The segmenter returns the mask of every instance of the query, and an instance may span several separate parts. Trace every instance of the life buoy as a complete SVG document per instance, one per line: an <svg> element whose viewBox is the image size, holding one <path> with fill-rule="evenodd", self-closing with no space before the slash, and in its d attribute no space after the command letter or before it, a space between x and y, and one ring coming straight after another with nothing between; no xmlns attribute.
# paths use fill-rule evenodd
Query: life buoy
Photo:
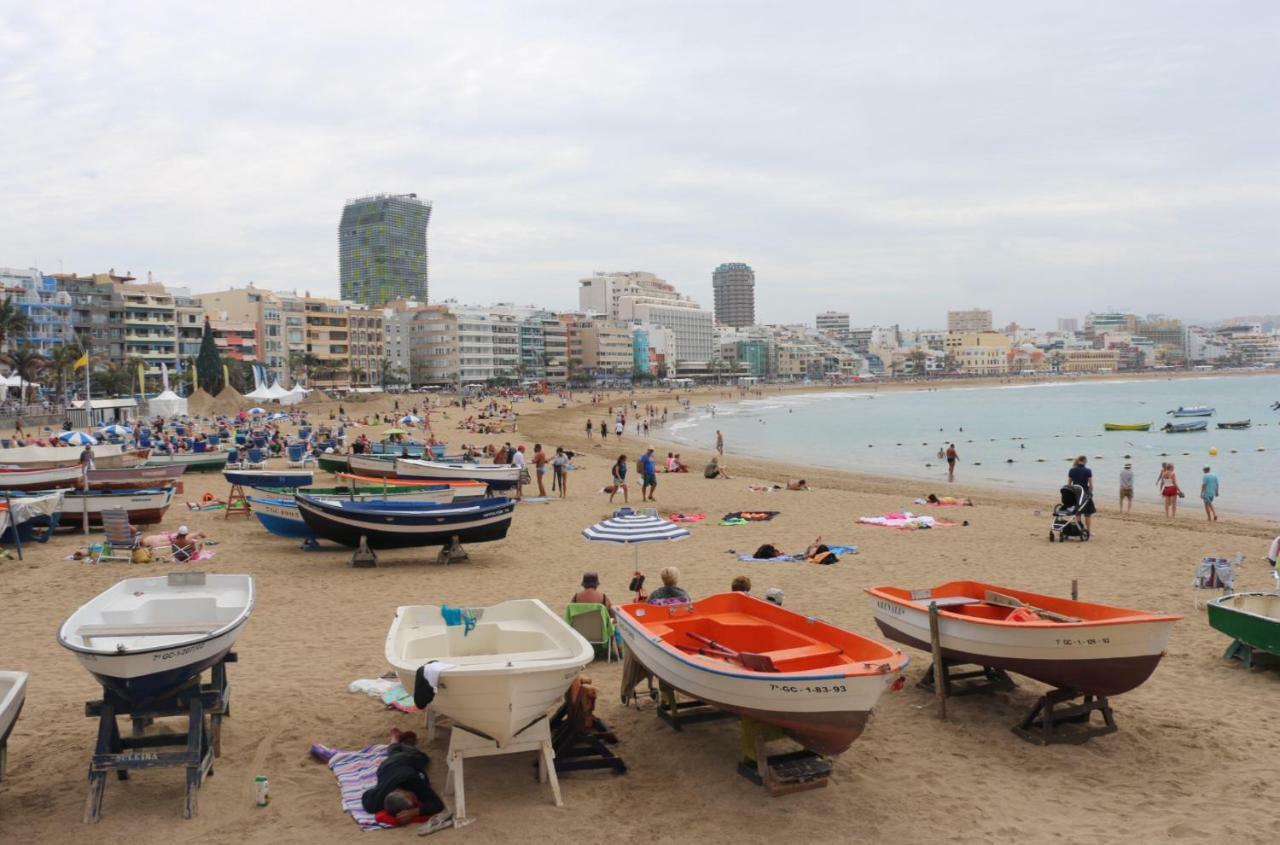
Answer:
<svg viewBox="0 0 1280 845"><path fill-rule="evenodd" d="M207 492L202 495L201 499L202 503L206 504L211 503L215 501L215 497L211 492Z"/></svg>

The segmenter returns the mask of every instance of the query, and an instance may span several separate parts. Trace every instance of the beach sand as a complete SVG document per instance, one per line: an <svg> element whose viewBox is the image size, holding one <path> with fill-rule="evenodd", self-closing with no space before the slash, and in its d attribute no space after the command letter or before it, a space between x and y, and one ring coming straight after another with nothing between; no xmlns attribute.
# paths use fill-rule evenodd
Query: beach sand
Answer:
<svg viewBox="0 0 1280 845"><path fill-rule="evenodd" d="M1010 732L1044 688L1023 678L1013 692L949 700L947 722L938 720L933 697L915 687L929 656L912 650L906 689L885 695L866 733L837 762L828 788L773 799L735 773L740 734L733 720L695 725L678 734L657 719L652 702L625 709L618 701L619 663L596 662L589 671L601 693L597 713L616 731L628 774L574 773L560 778L566 807L556 809L525 758L494 758L466 764L471 827L439 834L439 841L792 842L816 841L1125 842L1171 839L1261 842L1280 838L1272 800L1279 740L1270 728L1280 677L1276 670L1247 671L1220 658L1227 642L1191 604L1191 573L1202 555L1247 554L1241 588L1271 589L1263 553L1276 526L1235 519L1208 526L1195 506L1169 525L1153 503L1121 520L1104 497L1091 543L1049 544L1047 533L1055 490L1034 497L860 476L771 464L732 452L724 458L735 479L706 481L699 472L707 455L682 450L694 473L659 476L659 509L709 514L682 544L640 547L640 566L654 586L660 567L676 563L694 596L724 590L738 573L750 576L757 592L781 586L788 606L879 638L862 589L879 583L918 587L969 577L1039 592L1067 595L1075 577L1082 598L1147 610L1182 613L1165 659L1143 687L1111 700L1120 731L1079 746L1033 747ZM634 464L644 441L581 438L588 409L556 407L522 402L519 442L575 448L580 454L566 501L521 504L507 540L470 547L471 562L445 567L434 564L434 550L383 552L378 570L351 569L347 550L300 553L293 541L268 536L253 519L225 521L221 512L190 512L181 502L227 491L220 475L189 474L162 527L193 526L219 540L207 571L249 573L257 579L258 602L230 668L233 716L224 723L222 755L200 793L200 816L183 822L181 771L162 768L107 782L103 820L93 828L80 823L96 726L82 708L101 691L54 636L69 612L120 578L163 573L173 565L85 564L62 560L84 541L71 533L27 548L27 560L0 560L0 668L31 672L27 704L9 742L9 767L0 789L0 842L41 844L74 841L290 843L405 839L410 831L362 833L341 810L332 773L306 754L312 741L349 749L383 741L390 726L421 729L421 718L385 710L378 700L347 691L348 683L384 673L383 642L395 606L418 603L483 605L514 597L538 597L559 611L573 593L583 570L597 570L614 602L625 600L634 552L585 542L579 532L612 512L601 489L620 451ZM857 517L902 509L924 493L974 494L977 507L927 510L970 525L912 533L855 524ZM741 563L727 550L748 553L764 542L799 552L819 533L828 542L862 547L833 566ZM718 516L744 508L782 511L772 522L720 528ZM746 485L804 476L819 489L809 492L750 493ZM430 747L432 783L444 788L446 735ZM271 807L255 809L253 777L270 778ZM436 414L436 432L455 443L479 439L456 431ZM346 403L349 414L374 406Z"/></svg>

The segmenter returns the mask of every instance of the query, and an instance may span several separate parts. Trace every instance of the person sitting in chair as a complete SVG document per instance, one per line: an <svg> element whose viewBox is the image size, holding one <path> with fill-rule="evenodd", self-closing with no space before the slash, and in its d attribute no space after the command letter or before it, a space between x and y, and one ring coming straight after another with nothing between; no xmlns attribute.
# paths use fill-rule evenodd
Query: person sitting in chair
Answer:
<svg viewBox="0 0 1280 845"><path fill-rule="evenodd" d="M665 567L659 574L664 585L656 589L650 594L648 599L649 603L666 603L674 601L682 601L687 602L692 601L689 593L678 585L680 573L676 567Z"/></svg>
<svg viewBox="0 0 1280 845"><path fill-rule="evenodd" d="M607 595L599 587L599 577L596 572L588 571L583 574L581 584L582 589L575 593L570 603L580 603L601 604L611 609L611 603Z"/></svg>
<svg viewBox="0 0 1280 845"><path fill-rule="evenodd" d="M174 559L178 562L187 562L193 559L201 550L201 544L192 537L187 526L181 525L173 539L171 547Z"/></svg>
<svg viewBox="0 0 1280 845"><path fill-rule="evenodd" d="M376 785L362 794L361 803L365 811L374 814L377 821L385 825L396 826L426 822L429 826L442 827L449 817L444 803L431 787L427 774L429 757L415 746L416 736L393 729L387 757L378 767ZM420 829L420 833L433 832Z"/></svg>

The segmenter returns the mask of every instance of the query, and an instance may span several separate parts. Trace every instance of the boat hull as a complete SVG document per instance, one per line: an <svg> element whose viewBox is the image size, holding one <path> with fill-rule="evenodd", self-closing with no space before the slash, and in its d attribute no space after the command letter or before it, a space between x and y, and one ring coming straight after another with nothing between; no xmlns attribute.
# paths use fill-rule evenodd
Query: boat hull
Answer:
<svg viewBox="0 0 1280 845"><path fill-rule="evenodd" d="M346 468L352 472L367 476L378 477L390 477L395 475L395 458L390 456L385 457L360 454L348 455Z"/></svg>
<svg viewBox="0 0 1280 845"><path fill-rule="evenodd" d="M1217 423L1216 426L1218 429L1233 430L1243 430L1251 428L1251 420L1242 420L1244 421L1223 422Z"/></svg>
<svg viewBox="0 0 1280 845"><path fill-rule="evenodd" d="M167 466L143 466L127 468L101 469L89 470L90 490L136 489L141 485L150 485L161 486L178 480L186 470L185 465L171 465Z"/></svg>
<svg viewBox="0 0 1280 845"><path fill-rule="evenodd" d="M469 481L486 483L491 490L503 490L515 487L519 478L520 469L513 465L493 465L462 463L448 463L408 459L396 459L393 473L400 478L446 482Z"/></svg>
<svg viewBox="0 0 1280 845"><path fill-rule="evenodd" d="M1163 429L1166 433L1182 433L1203 432L1207 430L1208 421L1200 421L1188 423L1166 423Z"/></svg>
<svg viewBox="0 0 1280 845"><path fill-rule="evenodd" d="M83 472L78 463L67 466L43 469L0 470L0 489L24 491L34 491L81 486L83 482ZM0 462L4 456L0 454Z"/></svg>
<svg viewBox="0 0 1280 845"><path fill-rule="evenodd" d="M87 495L79 491L67 491L64 495L61 521L63 525L81 525L86 508L90 525L102 525L102 511L123 507L128 513L130 522L135 525L155 524L161 522L172 500L175 491L171 488L150 489L143 491L113 491L91 492Z"/></svg>
<svg viewBox="0 0 1280 845"><path fill-rule="evenodd" d="M6 742L22 710L25 700L28 674L24 672L12 671L0 671L0 747Z"/></svg>
<svg viewBox="0 0 1280 845"><path fill-rule="evenodd" d="M294 539L312 538L316 535L303 519L293 497L277 496L260 497L249 495L253 514L268 532L274 535ZM391 490L386 494L379 492L365 492L354 494L339 492L335 490L307 490L301 491L312 496L363 501L378 500L389 498L394 501L448 503L452 500L453 490L402 491Z"/></svg>
<svg viewBox="0 0 1280 845"><path fill-rule="evenodd" d="M1104 423L1104 430L1109 431L1149 431L1153 424L1150 421L1145 423Z"/></svg>
<svg viewBox="0 0 1280 845"><path fill-rule="evenodd" d="M299 495L296 500L301 516L314 535L350 547L357 547L362 537L366 538L370 548L378 549L441 546L450 544L455 537L463 544L502 540L508 532L514 509L514 502L507 499L493 499L472 505L441 505L436 513L428 511L375 513L345 508L343 502L325 501Z"/></svg>
<svg viewBox="0 0 1280 845"><path fill-rule="evenodd" d="M230 484L246 486L257 488L293 488L310 486L314 481L313 474L309 471L281 471L241 470L225 469L223 475Z"/></svg>
<svg viewBox="0 0 1280 845"><path fill-rule="evenodd" d="M1199 407L1192 407L1188 408L1181 408L1169 412L1170 415L1176 417L1207 417L1212 416L1215 412L1213 408Z"/></svg>
<svg viewBox="0 0 1280 845"><path fill-rule="evenodd" d="M221 470L225 467L228 455L226 451L201 453L153 454L147 459L145 466L170 466L179 465L184 466L187 471L197 472Z"/></svg>
<svg viewBox="0 0 1280 845"><path fill-rule="evenodd" d="M323 471L332 473L345 472L349 470L348 456L344 455L328 454L322 454L317 459L318 467Z"/></svg>
<svg viewBox="0 0 1280 845"><path fill-rule="evenodd" d="M1208 621L1211 627L1255 649L1280 656L1280 593L1267 593L1257 592L1232 594L1211 600L1208 604Z"/></svg>

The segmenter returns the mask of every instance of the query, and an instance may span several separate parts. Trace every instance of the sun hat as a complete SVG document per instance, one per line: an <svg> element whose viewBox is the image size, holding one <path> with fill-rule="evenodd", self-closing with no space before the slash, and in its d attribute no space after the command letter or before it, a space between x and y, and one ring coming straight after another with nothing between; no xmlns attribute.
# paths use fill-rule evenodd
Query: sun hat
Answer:
<svg viewBox="0 0 1280 845"><path fill-rule="evenodd" d="M179 536L188 534L189 530L187 526L181 525L178 529L177 534Z"/></svg>
<svg viewBox="0 0 1280 845"><path fill-rule="evenodd" d="M585 588L595 588L599 586L599 577L597 572L591 571L583 573L581 586Z"/></svg>

